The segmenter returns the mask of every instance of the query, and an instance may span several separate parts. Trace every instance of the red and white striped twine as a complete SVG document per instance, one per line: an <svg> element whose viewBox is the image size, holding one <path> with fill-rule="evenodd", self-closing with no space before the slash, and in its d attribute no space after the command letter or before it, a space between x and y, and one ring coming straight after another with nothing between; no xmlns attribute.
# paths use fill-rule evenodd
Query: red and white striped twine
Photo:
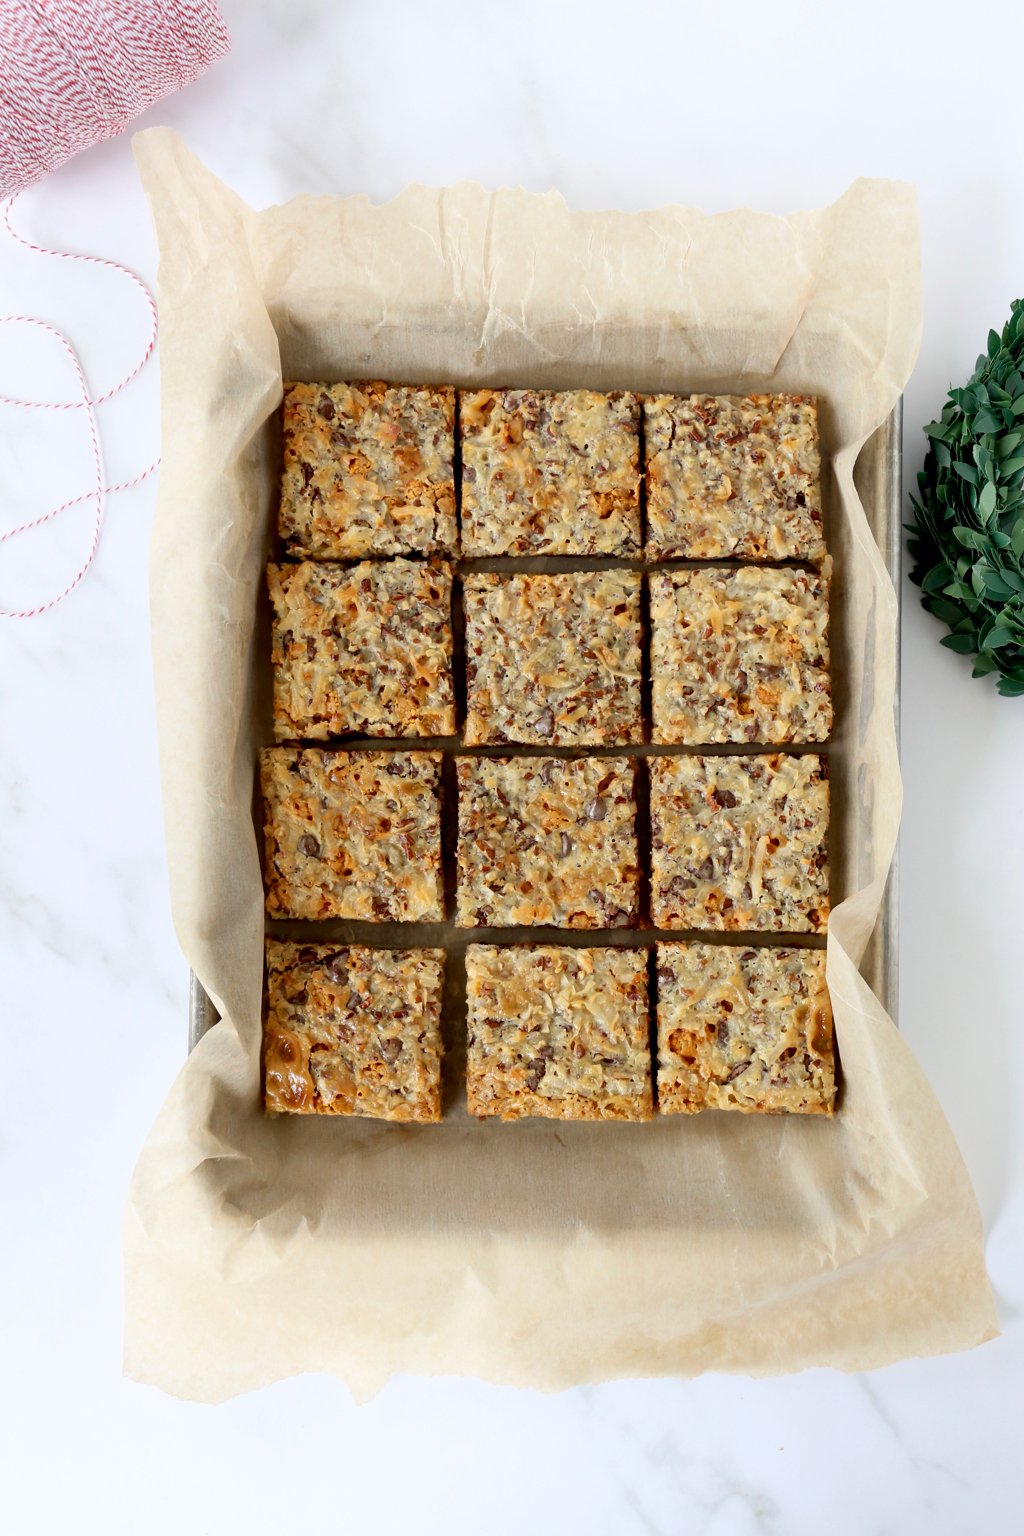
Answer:
<svg viewBox="0 0 1024 1536"><path fill-rule="evenodd" d="M192 82L230 48L230 37L214 0L0 0L0 199L19 192L81 150L116 135L152 103Z"/></svg>
<svg viewBox="0 0 1024 1536"><path fill-rule="evenodd" d="M22 246L40 255L87 263L121 273L142 293L149 315L149 335L142 355L123 379L97 396L91 396L79 357L67 336L49 323L28 315L0 315L0 324L33 327L57 341L72 364L78 387L78 398L53 402L0 396L0 406L21 410L85 411L94 475L94 487L1 534L0 544L49 523L63 512L87 502L95 501L90 545L78 571L59 594L30 608L0 610L0 617L29 618L49 611L77 588L93 562L98 547L106 495L138 485L158 468L158 460L130 479L106 486L95 408L114 397L135 378L154 351L158 318L151 293L134 273L115 261L37 246L11 228L10 211L17 194L81 150L116 135L152 103L192 82L231 47L229 35L214 0L0 0L0 198L9 198L1 218L6 232Z"/></svg>
<svg viewBox="0 0 1024 1536"><path fill-rule="evenodd" d="M94 488L70 499L32 519L0 533L0 544L48 523L70 508L94 500L95 506L90 543L84 559L73 577L61 592L40 604L24 609L0 609L0 618L29 618L44 613L65 599L81 582L94 560L98 548L106 495L139 484L158 467L159 459L129 480L113 485L105 485L95 407L114 397L136 377L154 350L157 334L157 313L152 295L138 277L125 266L107 259L48 249L38 245L17 233L9 223L13 197L3 209L3 225L9 235L20 244L38 254L100 266L120 273L131 281L144 297L149 315L149 329L144 351L132 368L120 381L97 396L91 396L80 360L71 342L61 331L47 322L28 315L0 315L0 325L19 325L36 328L56 340L72 364L78 387L78 399L58 401L38 401L0 395L0 406L33 411L85 411L94 473Z"/></svg>

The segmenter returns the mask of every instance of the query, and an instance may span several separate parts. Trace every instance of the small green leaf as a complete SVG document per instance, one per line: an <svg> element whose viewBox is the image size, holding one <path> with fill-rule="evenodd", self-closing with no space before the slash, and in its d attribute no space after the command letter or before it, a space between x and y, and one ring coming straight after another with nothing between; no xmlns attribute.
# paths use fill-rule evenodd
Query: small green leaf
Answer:
<svg viewBox="0 0 1024 1536"><path fill-rule="evenodd" d="M944 562L933 567L927 574L921 584L924 592L931 594L941 591L950 578L950 569Z"/></svg>
<svg viewBox="0 0 1024 1536"><path fill-rule="evenodd" d="M1024 694L1024 679L1020 681L1004 677L999 680L998 686L998 691L1001 695L1009 697L1018 697Z"/></svg>
<svg viewBox="0 0 1024 1536"><path fill-rule="evenodd" d="M1014 587L1010 585L1002 574L989 568L985 568L982 575L983 591L988 597L1003 601L1011 599L1016 595Z"/></svg>
<svg viewBox="0 0 1024 1536"><path fill-rule="evenodd" d="M1013 416L1018 417L1024 415L1024 394L1015 397L1011 408Z"/></svg>
<svg viewBox="0 0 1024 1536"><path fill-rule="evenodd" d="M999 334L994 329L989 331L987 350L989 359L994 359L1001 348L1001 339Z"/></svg>
<svg viewBox="0 0 1024 1536"><path fill-rule="evenodd" d="M998 433L1002 428L1002 423L989 408L983 408L977 412L972 423L974 431L978 433Z"/></svg>
<svg viewBox="0 0 1024 1536"><path fill-rule="evenodd" d="M978 499L978 511L983 520L987 521L995 511L997 496L996 486L989 480L981 489Z"/></svg>
<svg viewBox="0 0 1024 1536"><path fill-rule="evenodd" d="M1013 643L1014 637L1009 629L997 625L988 630L984 640L984 648L991 651L996 650L1005 645Z"/></svg>
<svg viewBox="0 0 1024 1536"><path fill-rule="evenodd" d="M981 532L958 524L953 529L953 534L960 544L969 549L980 552L986 550L986 538Z"/></svg>
<svg viewBox="0 0 1024 1536"><path fill-rule="evenodd" d="M961 460L957 460L953 465L954 470L965 480L973 485L977 485L978 479L978 475L976 467Z"/></svg>
<svg viewBox="0 0 1024 1536"><path fill-rule="evenodd" d="M928 611L936 617L951 626L955 625L961 619L961 610L957 605L940 598L929 598L925 600Z"/></svg>
<svg viewBox="0 0 1024 1536"><path fill-rule="evenodd" d="M959 654L968 654L976 650L975 636L973 632L971 634L961 633L949 634L941 638L941 644Z"/></svg>
<svg viewBox="0 0 1024 1536"><path fill-rule="evenodd" d="M975 663L972 670L972 676L978 678L990 674L999 669L999 662L993 657L982 654L978 658Z"/></svg>

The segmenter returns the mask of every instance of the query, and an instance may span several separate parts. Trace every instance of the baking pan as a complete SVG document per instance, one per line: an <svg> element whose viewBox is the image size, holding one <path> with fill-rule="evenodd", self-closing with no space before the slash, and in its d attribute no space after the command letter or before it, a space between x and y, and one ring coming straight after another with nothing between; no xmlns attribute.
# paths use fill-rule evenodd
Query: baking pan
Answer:
<svg viewBox="0 0 1024 1536"><path fill-rule="evenodd" d="M902 544L902 399L888 418L865 444L855 466L855 481L869 523L894 584L899 604ZM898 1019L898 848L892 862L879 918L861 964L861 973L894 1021ZM196 975L190 972L189 1001L189 1051L217 1021L220 1015ZM897 737L899 732L899 666L894 703Z"/></svg>

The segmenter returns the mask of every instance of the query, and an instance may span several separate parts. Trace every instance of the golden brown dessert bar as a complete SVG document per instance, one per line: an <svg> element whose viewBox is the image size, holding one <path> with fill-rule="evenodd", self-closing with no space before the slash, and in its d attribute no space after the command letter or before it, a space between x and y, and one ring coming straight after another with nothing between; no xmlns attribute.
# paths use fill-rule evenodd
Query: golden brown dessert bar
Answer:
<svg viewBox="0 0 1024 1536"><path fill-rule="evenodd" d="M273 608L274 727L277 740L307 738L318 740L353 733L396 738L451 735L456 725L452 666L451 575L448 566L397 559L386 562L364 562L352 567L314 562L268 566L268 583Z"/></svg>
<svg viewBox="0 0 1024 1536"><path fill-rule="evenodd" d="M653 740L660 744L820 742L828 739L832 724L828 634L829 560L820 571L756 567L655 572L650 577Z"/></svg>
<svg viewBox="0 0 1024 1536"><path fill-rule="evenodd" d="M709 1108L766 1113L832 1114L835 1098L832 1012L825 982L825 951L793 948L748 948L698 943L660 943L656 946L658 1063L657 1082L660 1113L690 1113Z"/></svg>
<svg viewBox="0 0 1024 1536"><path fill-rule="evenodd" d="M644 400L647 501L647 558L784 560L821 560L825 553L822 523L819 450L816 399L794 395L688 396L659 395Z"/></svg>
<svg viewBox="0 0 1024 1536"><path fill-rule="evenodd" d="M444 961L443 950L386 950L328 945L303 945L267 940L267 1012L264 1036L265 1106L270 1111L362 1116L400 1122L435 1122L441 1119L441 1009Z"/></svg>
<svg viewBox="0 0 1024 1536"><path fill-rule="evenodd" d="M340 752L282 746L265 749L259 753L265 824L265 875L267 912L270 917L315 920L339 918L386 922L443 921L445 915L441 850L441 752Z"/></svg>
<svg viewBox="0 0 1024 1536"><path fill-rule="evenodd" d="M559 574L472 574L465 577L467 684L466 745L512 742L552 746L613 745L642 741L640 579L638 573L605 570Z"/></svg>
<svg viewBox="0 0 1024 1536"><path fill-rule="evenodd" d="M457 925L464 927L551 924L574 929L632 926L638 919L639 867L635 819L635 763L629 758L459 758L457 763L459 807Z"/></svg>
<svg viewBox="0 0 1024 1536"><path fill-rule="evenodd" d="M452 387L422 388L365 382L330 384L293 383L285 387L283 407L284 468L278 528L290 554L325 559L357 558L369 555L456 552L458 543L453 476L455 393Z"/></svg>
<svg viewBox="0 0 1024 1536"><path fill-rule="evenodd" d="M615 947L585 948L469 945L466 954L468 1017L467 1104L472 1115L510 1120L531 1116L568 1120L648 1120L652 1116L646 958L643 950Z"/></svg>
<svg viewBox="0 0 1024 1536"><path fill-rule="evenodd" d="M657 757L649 760L652 867L651 905L653 925L662 928L820 932L826 930L829 910L828 832L829 796L826 760L818 755L759 754L750 756L699 756Z"/></svg>
<svg viewBox="0 0 1024 1536"><path fill-rule="evenodd" d="M485 390L460 393L463 551L467 556L572 555L637 555L640 551L639 453L639 403L636 396L622 393L602 394L587 390L556 392L525 389Z"/></svg>

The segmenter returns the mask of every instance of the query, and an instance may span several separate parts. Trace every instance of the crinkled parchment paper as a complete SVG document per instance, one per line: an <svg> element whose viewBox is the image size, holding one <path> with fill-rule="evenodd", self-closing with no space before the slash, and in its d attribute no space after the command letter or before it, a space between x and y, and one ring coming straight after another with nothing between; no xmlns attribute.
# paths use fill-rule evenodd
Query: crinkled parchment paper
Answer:
<svg viewBox="0 0 1024 1536"><path fill-rule="evenodd" d="M744 211L711 218L680 207L635 215L569 212L559 195L413 187L382 208L362 198L306 197L257 214L217 181L167 130L153 129L134 141L161 242L163 461L152 565L153 631L163 784L174 916L183 952L224 1016L184 1065L140 1157L126 1214L127 1372L180 1395L215 1400L301 1370L334 1372L365 1397L395 1372L458 1373L549 1389L614 1377L723 1371L763 1374L828 1364L850 1369L974 1345L996 1331L975 1198L946 1122L910 1051L856 969L877 914L897 832L901 791L893 726L896 600L852 483L857 449L894 406L916 357L920 322L916 211L909 187L859 180L832 208L780 218ZM253 805L254 748L269 736L263 568L270 541L280 446L274 419L285 377L674 390L793 390L821 395L824 445L832 460L827 530L836 563L834 649L839 727L833 750L838 894L829 932L828 969L846 1089L835 1121L711 1114L638 1126L473 1123L457 1102L437 1128L264 1117L259 1104L263 908Z"/></svg>

